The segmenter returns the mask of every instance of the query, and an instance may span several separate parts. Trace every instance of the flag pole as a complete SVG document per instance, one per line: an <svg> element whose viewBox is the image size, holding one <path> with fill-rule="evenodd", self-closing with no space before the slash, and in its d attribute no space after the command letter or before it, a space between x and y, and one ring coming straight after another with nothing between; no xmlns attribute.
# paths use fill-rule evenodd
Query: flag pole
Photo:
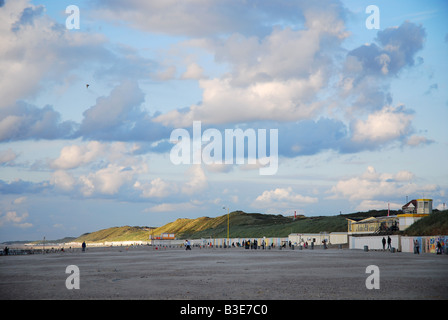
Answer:
<svg viewBox="0 0 448 320"><path fill-rule="evenodd" d="M228 222L230 222L229 207L227 207L228 211L227 228L227 240L228 246L230 246L229 235L229 227L230 223Z"/></svg>

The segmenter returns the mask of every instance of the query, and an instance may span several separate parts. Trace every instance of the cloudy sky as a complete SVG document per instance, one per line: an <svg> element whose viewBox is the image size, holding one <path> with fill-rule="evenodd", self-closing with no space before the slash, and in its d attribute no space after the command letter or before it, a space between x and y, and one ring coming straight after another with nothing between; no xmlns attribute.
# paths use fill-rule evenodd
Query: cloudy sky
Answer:
<svg viewBox="0 0 448 320"><path fill-rule="evenodd" d="M448 24L448 4L444 0L416 1L376 1L196 0L62 1L0 0L0 241L13 240L54 239L121 225L159 226L179 218L214 217L235 210L277 214L332 215L373 209L400 208L407 200L424 197L434 199L433 207L441 209L448 198ZM193 121L201 121L202 130L213 129L224 136L225 129L278 129L278 171L273 175L260 175L260 163L226 164L173 164L170 153L175 144L169 138L174 129L185 129L193 135ZM366 9L372 3L379 9L379 29L374 29ZM72 28L74 11L66 10L71 4L79 7L79 29Z"/></svg>

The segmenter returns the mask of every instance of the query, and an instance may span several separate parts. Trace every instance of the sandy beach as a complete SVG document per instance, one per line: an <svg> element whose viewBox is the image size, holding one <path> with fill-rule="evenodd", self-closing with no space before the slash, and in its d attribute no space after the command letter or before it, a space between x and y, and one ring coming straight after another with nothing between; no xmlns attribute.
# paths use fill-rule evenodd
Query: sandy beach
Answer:
<svg viewBox="0 0 448 320"><path fill-rule="evenodd" d="M156 250L148 246L89 248L83 253L80 249L61 253L0 256L0 299L144 299L165 300L169 299L184 300L242 300L365 299L386 299L403 300L414 299L443 300L448 299L448 255L423 254L417 255L408 253L338 249L293 250L289 249L247 250L241 248L221 249L204 249L194 248L190 251L172 248ZM379 289L367 289L365 280L371 275L365 271L369 265L377 265L379 272ZM66 282L71 273L66 273L66 267L73 264L79 268L79 289L67 289Z"/></svg>

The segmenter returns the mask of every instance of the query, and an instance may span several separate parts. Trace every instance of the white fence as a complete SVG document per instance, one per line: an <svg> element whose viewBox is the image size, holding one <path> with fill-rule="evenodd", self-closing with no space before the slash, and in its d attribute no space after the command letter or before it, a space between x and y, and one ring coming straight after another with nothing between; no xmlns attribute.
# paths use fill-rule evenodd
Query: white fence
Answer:
<svg viewBox="0 0 448 320"><path fill-rule="evenodd" d="M437 250L437 243L440 242L443 252L447 252L448 248L448 236L435 236L413 237L406 237L401 237L402 252L414 252L414 244L417 239L419 246L420 253L421 252L435 253Z"/></svg>
<svg viewBox="0 0 448 320"><path fill-rule="evenodd" d="M414 252L414 246L416 239L419 245L419 251L422 253L435 253L437 250L437 243L439 242L444 253L448 248L448 236L432 236L414 237L395 235L391 235L391 247L395 248L397 251L406 252ZM368 249L377 250L382 250L383 246L382 239L385 238L386 242L386 250L388 247L387 240L389 236L349 236L349 249L364 249L364 246L368 246Z"/></svg>
<svg viewBox="0 0 448 320"><path fill-rule="evenodd" d="M278 247L285 244L288 245L289 239L288 237L241 237L237 238L212 238L192 239L188 239L192 247L197 247L206 248L208 247L213 248L236 247L243 247L248 240L253 244L255 239L260 248L264 242L265 247ZM185 240L151 240L151 244L154 246L167 247L183 247L185 244Z"/></svg>
<svg viewBox="0 0 448 320"><path fill-rule="evenodd" d="M357 237L353 236L349 236L349 249L364 249L365 246L368 246L369 249L376 250L383 250L383 245L382 241L384 237L386 242L385 245L386 250L388 247L387 239L388 241L388 236L361 236ZM396 250L401 251L401 247L400 236L396 235L390 235L391 243L391 247L395 248Z"/></svg>
<svg viewBox="0 0 448 320"><path fill-rule="evenodd" d="M256 239L259 247L264 242L266 247L269 246L277 247L286 243L287 244L289 240L288 237L243 237L239 238L211 238L193 239L189 239L190 244L194 247L213 247L215 248L231 246L244 246L244 244L248 239L252 244ZM88 247L130 246L141 245L149 245L165 247L183 247L185 244L185 240L157 240L153 239L148 241L141 241L135 240L135 241L91 242L86 243ZM81 247L82 242L73 242L62 244L62 246Z"/></svg>
<svg viewBox="0 0 448 320"><path fill-rule="evenodd" d="M307 234L290 234L289 237L266 237L252 238L248 237L234 238L214 238L188 239L193 247L210 248L222 248L230 246L240 246L244 247L244 243L249 239L252 244L256 239L259 247L261 247L264 241L265 247L278 247L284 245L288 246L289 243L296 246L302 244L306 241L310 245L312 240L315 239L315 245L321 245L324 239L330 244L345 244L348 242L350 249L362 249L366 246L371 250L383 250L382 238L386 240L385 248L388 248L387 240L389 236L348 236L347 233L312 233ZM391 235L391 246L398 251L405 252L414 252L414 244L416 240L419 244L419 249L421 253L435 253L437 249L437 242L441 244L443 252L448 252L448 236L436 236L414 237L395 235ZM116 246L150 245L162 247L183 248L185 244L185 240L152 240L150 241L126 241L91 243L87 243L87 247ZM80 247L81 243L72 242L61 245L64 247ZM44 246L49 249L49 243ZM36 245L35 248L41 248Z"/></svg>
<svg viewBox="0 0 448 320"><path fill-rule="evenodd" d="M321 233L297 233L289 235L289 241L294 245L298 245L302 244L306 242L309 244L313 242L317 245L321 245L324 240L325 240L327 244L346 244L348 241L348 234L343 232L339 232L327 233L323 232Z"/></svg>

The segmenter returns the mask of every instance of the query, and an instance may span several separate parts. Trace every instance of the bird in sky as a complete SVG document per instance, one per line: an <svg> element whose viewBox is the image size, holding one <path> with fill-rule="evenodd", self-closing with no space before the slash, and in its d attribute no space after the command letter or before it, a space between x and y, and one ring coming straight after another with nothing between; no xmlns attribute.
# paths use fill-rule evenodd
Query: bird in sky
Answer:
<svg viewBox="0 0 448 320"><path fill-rule="evenodd" d="M89 85L90 84L86 84L86 88L88 89Z"/></svg>

